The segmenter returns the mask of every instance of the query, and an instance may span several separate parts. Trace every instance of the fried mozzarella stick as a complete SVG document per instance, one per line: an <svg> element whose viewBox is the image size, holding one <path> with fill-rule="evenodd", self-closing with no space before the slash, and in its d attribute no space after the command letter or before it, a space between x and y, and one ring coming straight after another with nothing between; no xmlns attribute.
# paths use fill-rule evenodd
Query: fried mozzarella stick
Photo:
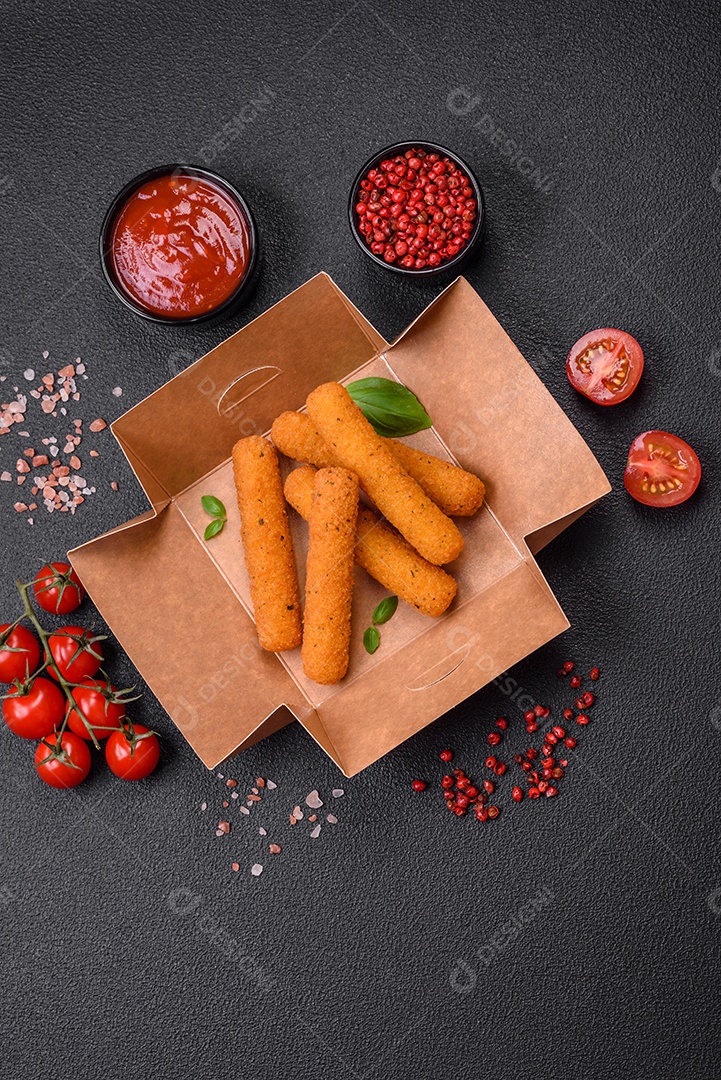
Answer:
<svg viewBox="0 0 721 1080"><path fill-rule="evenodd" d="M445 613L457 591L455 579L441 568L426 561L394 530L369 508L360 504L356 526L355 561L388 590L427 616L437 617ZM315 472L313 468L306 466L296 469L288 475L284 488L286 500L305 519L309 519Z"/></svg>
<svg viewBox="0 0 721 1080"><path fill-rule="evenodd" d="M309 519L309 531L302 654L303 669L307 677L323 685L333 685L343 678L348 668L351 630L351 613L354 569L355 528L358 510L358 480L355 474L340 468L324 468L315 473Z"/></svg>
<svg viewBox="0 0 721 1080"><path fill-rule="evenodd" d="M444 513L450 516L473 516L482 504L485 494L484 484L477 476L451 463L392 439L384 439L385 443L392 451L408 474L413 477L426 493ZM338 464L306 414L297 412L285 412L274 421L272 428L272 439L278 449L288 457L320 467Z"/></svg>
<svg viewBox="0 0 721 1080"><path fill-rule="evenodd" d="M301 619L298 583L291 536L283 493L277 453L269 441L259 436L251 436L237 441L232 451L235 484L241 520L241 535L246 566L249 577L256 627L260 646L265 650L278 652L295 648L301 644Z"/></svg>
<svg viewBox="0 0 721 1080"><path fill-rule="evenodd" d="M364 489L381 512L422 556L434 564L450 563L459 555L463 547L463 539L456 525L444 514L405 470L386 443L375 431L343 386L333 381L320 386L309 395L307 402L308 413L316 429L343 467L356 473Z"/></svg>

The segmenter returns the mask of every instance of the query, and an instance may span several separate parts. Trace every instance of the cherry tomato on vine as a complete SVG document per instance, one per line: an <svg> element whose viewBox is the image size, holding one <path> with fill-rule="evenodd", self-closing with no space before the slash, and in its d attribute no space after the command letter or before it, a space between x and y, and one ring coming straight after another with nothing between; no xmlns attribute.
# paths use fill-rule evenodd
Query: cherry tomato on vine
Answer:
<svg viewBox="0 0 721 1080"><path fill-rule="evenodd" d="M588 332L576 342L569 353L566 364L567 376L572 386L582 394L596 403L607 406L617 404L627 399L637 387L644 367L643 351L637 341L627 332L609 328Z"/></svg>
<svg viewBox="0 0 721 1080"><path fill-rule="evenodd" d="M65 712L65 696L55 683L42 677L37 677L29 688L14 686L2 703L2 715L9 729L23 738L38 739L50 734L62 724Z"/></svg>
<svg viewBox="0 0 721 1080"><path fill-rule="evenodd" d="M113 732L106 743L105 754L107 763L111 771L121 779L132 781L143 779L153 772L159 761L160 749L157 736L142 725L134 725L132 729Z"/></svg>
<svg viewBox="0 0 721 1080"><path fill-rule="evenodd" d="M658 430L641 433L631 444L624 476L624 483L627 490L638 502L650 506L666 507L678 505L686 501L695 491L701 478L701 465L695 452L685 441L670 433Z"/></svg>
<svg viewBox="0 0 721 1080"><path fill-rule="evenodd" d="M120 722L125 715L126 706L118 694L117 689L105 680L86 677L83 681L84 685L76 687L72 690L72 696L78 706L69 712L68 726L70 730L85 740L92 739L82 717L88 719L97 740L103 740L120 727ZM81 717L78 707L83 712Z"/></svg>
<svg viewBox="0 0 721 1080"><path fill-rule="evenodd" d="M49 638L50 652L63 677L70 682L81 683L85 677L94 675L100 668L103 657L100 641L89 631L79 626L65 626L53 633ZM51 678L58 679L53 669L50 666L47 670Z"/></svg>
<svg viewBox="0 0 721 1080"><path fill-rule="evenodd" d="M83 599L85 594L81 582L69 564L65 562L53 562L43 566L34 579L33 589L36 601L45 611L55 614L66 614L75 610Z"/></svg>
<svg viewBox="0 0 721 1080"><path fill-rule="evenodd" d="M12 624L1 624L0 629L0 682L11 684L17 679L24 680L34 673L38 666L40 657L40 647L36 637L30 630L19 624L6 638L6 634Z"/></svg>
<svg viewBox="0 0 721 1080"><path fill-rule="evenodd" d="M36 770L40 778L49 786L60 789L69 789L77 786L87 777L91 766L91 758L90 751L86 743L76 735L66 730L63 734L58 749L58 736L54 734L43 739L36 748L34 759Z"/></svg>

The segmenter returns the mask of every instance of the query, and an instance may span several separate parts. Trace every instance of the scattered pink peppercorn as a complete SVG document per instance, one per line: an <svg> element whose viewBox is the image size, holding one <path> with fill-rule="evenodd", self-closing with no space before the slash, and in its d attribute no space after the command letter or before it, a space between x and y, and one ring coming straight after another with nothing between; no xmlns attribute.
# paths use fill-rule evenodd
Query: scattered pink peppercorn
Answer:
<svg viewBox="0 0 721 1080"><path fill-rule="evenodd" d="M491 770L495 768L496 763L497 759L492 755L490 755L485 762L486 767Z"/></svg>
<svg viewBox="0 0 721 1080"><path fill-rule="evenodd" d="M584 708L588 708L592 706L595 702L595 695L588 691L582 695L581 700Z"/></svg>
<svg viewBox="0 0 721 1080"><path fill-rule="evenodd" d="M591 669L589 677L593 681L597 681L600 676L600 670L597 666Z"/></svg>
<svg viewBox="0 0 721 1080"><path fill-rule="evenodd" d="M571 678L570 682L570 686L574 689L580 688L582 681L580 676L576 675Z"/></svg>
<svg viewBox="0 0 721 1080"><path fill-rule="evenodd" d="M419 792L426 790L427 785L424 781L416 779L412 783L412 787L414 791Z"/></svg>
<svg viewBox="0 0 721 1080"><path fill-rule="evenodd" d="M495 722L496 726L503 731L507 730L508 726L508 720L503 717L499 717Z"/></svg>
<svg viewBox="0 0 721 1080"><path fill-rule="evenodd" d="M444 762L450 762L453 757L453 752L450 750L444 750L440 752L440 760Z"/></svg>
<svg viewBox="0 0 721 1080"><path fill-rule="evenodd" d="M496 746L500 744L502 738L500 734L496 732L490 732L487 737L487 741L490 746Z"/></svg>
<svg viewBox="0 0 721 1080"><path fill-rule="evenodd" d="M495 791L495 785L493 781L489 780L483 780L483 786L485 791L490 794Z"/></svg>
<svg viewBox="0 0 721 1080"><path fill-rule="evenodd" d="M521 802L523 797L523 793L521 787L515 786L512 791L512 796L513 800L517 802Z"/></svg>
<svg viewBox="0 0 721 1080"><path fill-rule="evenodd" d="M494 805L492 805L487 808L488 818L490 819L494 819L498 817L500 813L500 808Z"/></svg>
<svg viewBox="0 0 721 1080"><path fill-rule="evenodd" d="M571 736L567 736L564 740L565 746L570 749L574 749L577 744L577 740Z"/></svg>
<svg viewBox="0 0 721 1080"><path fill-rule="evenodd" d="M590 722L590 718L584 714L579 714L576 718L577 723L581 725L586 725Z"/></svg>

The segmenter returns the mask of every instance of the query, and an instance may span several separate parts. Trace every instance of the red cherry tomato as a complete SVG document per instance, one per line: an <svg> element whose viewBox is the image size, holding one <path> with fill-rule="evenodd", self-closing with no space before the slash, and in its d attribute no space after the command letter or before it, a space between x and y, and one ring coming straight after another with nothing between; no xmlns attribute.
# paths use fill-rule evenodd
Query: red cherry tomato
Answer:
<svg viewBox="0 0 721 1080"><path fill-rule="evenodd" d="M0 682L11 684L17 679L24 680L33 674L39 663L40 655L40 646L34 634L24 626L17 626L9 635L5 636L11 624L1 624L0 629Z"/></svg>
<svg viewBox="0 0 721 1080"><path fill-rule="evenodd" d="M45 738L39 743L35 752L34 761L37 773L44 782L53 788L66 789L75 787L85 779L90 771L91 761L90 750L84 741L74 734L66 730L62 736L58 750L58 736L54 734Z"/></svg>
<svg viewBox="0 0 721 1080"><path fill-rule="evenodd" d="M100 668L103 657L101 645L91 632L79 626L65 626L52 634L49 639L50 651L64 678L71 682L80 683L85 677L94 675ZM47 670L51 678L58 679L53 669L50 666Z"/></svg>
<svg viewBox="0 0 721 1080"><path fill-rule="evenodd" d="M61 725L65 711L65 696L56 684L45 678L37 677L27 691L17 686L12 688L2 704L2 715L9 729L23 738L38 739L50 734Z"/></svg>
<svg viewBox="0 0 721 1080"><path fill-rule="evenodd" d="M701 477L701 465L695 452L685 441L670 433L658 430L641 433L631 444L624 476L624 483L627 490L638 502L651 506L674 506L684 502L695 492Z"/></svg>
<svg viewBox="0 0 721 1080"><path fill-rule="evenodd" d="M69 564L65 562L53 562L43 566L36 576L33 587L36 600L40 607L53 614L66 614L75 610L84 598L84 590L79 579Z"/></svg>
<svg viewBox="0 0 721 1080"><path fill-rule="evenodd" d="M580 338L571 349L566 362L567 376L572 386L587 398L601 405L614 405L627 399L638 385L644 366L643 352L637 341L627 332L615 329L606 328L592 331Z"/></svg>
<svg viewBox="0 0 721 1080"><path fill-rule="evenodd" d="M108 766L115 775L124 780L139 780L148 776L158 764L160 753L158 737L143 725L134 725L133 732L122 730L111 734L106 744L105 753ZM145 736L140 739L133 736Z"/></svg>
<svg viewBox="0 0 721 1080"><path fill-rule="evenodd" d="M104 680L87 677L82 681L86 684L72 689L72 696L78 705L69 712L68 728L82 738L90 741L91 737L84 722L83 717L87 719L97 740L103 740L120 727L120 722L125 715L125 704L117 699L117 689ZM78 712L78 708L82 711L82 715Z"/></svg>

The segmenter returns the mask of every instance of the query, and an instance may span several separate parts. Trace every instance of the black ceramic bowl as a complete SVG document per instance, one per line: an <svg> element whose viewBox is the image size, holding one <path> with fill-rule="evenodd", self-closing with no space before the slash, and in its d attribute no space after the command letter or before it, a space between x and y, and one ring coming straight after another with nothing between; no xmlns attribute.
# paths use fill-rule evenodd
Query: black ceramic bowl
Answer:
<svg viewBox="0 0 721 1080"><path fill-rule="evenodd" d="M483 191L474 173L463 159L443 146L423 140L411 140L389 146L372 156L358 172L351 188L348 207L349 222L354 238L367 257L383 268L406 277L422 279L457 272L477 250L482 238L485 220L485 203ZM372 168L377 167L383 160L401 155L412 149L419 149L451 159L468 177L474 192L477 205L477 215L473 230L466 245L454 257L443 262L438 266L419 269L407 268L394 263L388 263L381 257L372 252L359 228L360 219L356 211L361 182Z"/></svg>
<svg viewBox="0 0 721 1080"><path fill-rule="evenodd" d="M249 298L256 283L260 256L257 229L248 204L238 190L223 177L206 169L180 164L169 164L148 170L137 176L122 188L113 201L105 215L100 234L100 257L102 269L106 280L116 297L134 313L146 319L167 325L186 325L206 322L227 316ZM235 204L236 208L247 221L250 252L248 264L245 273L233 292L223 301L208 311L199 314L174 317L157 313L143 306L124 286L115 271L112 249L113 230L118 216L129 198L147 182L162 176L186 176L203 180L218 188Z"/></svg>

